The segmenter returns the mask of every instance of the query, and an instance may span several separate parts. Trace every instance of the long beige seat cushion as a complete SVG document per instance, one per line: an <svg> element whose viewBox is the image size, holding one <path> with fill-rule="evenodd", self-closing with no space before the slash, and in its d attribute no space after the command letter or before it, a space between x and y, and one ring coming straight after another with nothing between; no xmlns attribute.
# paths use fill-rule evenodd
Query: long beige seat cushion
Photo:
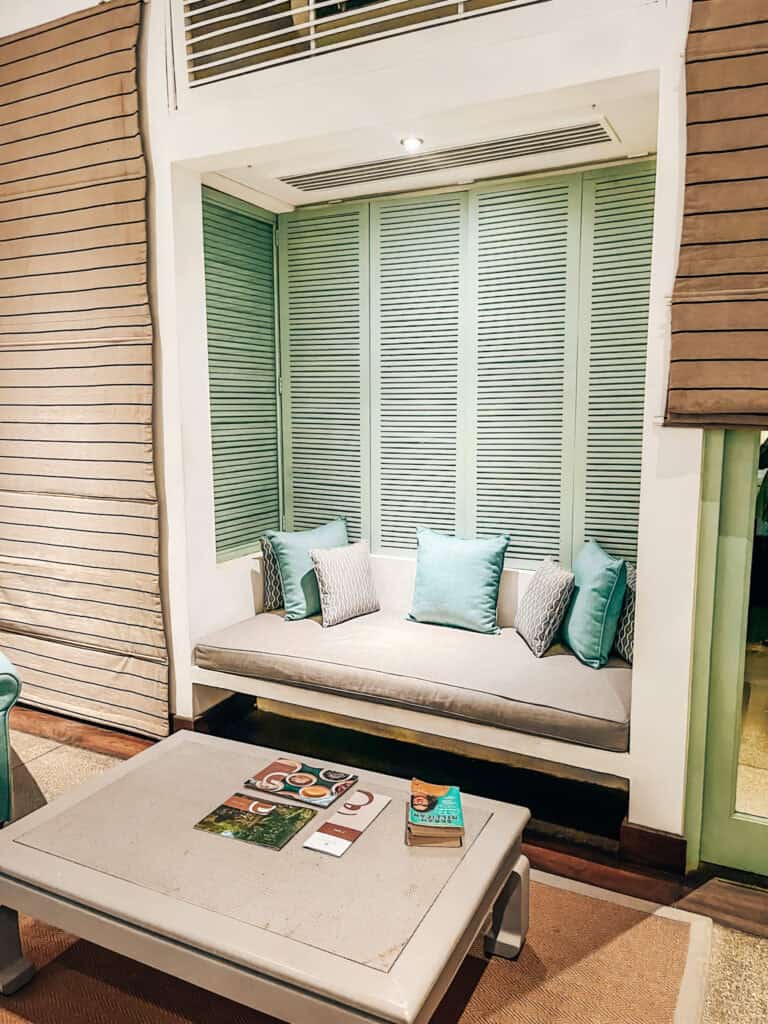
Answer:
<svg viewBox="0 0 768 1024"><path fill-rule="evenodd" d="M557 652L537 660L513 629L504 629L499 635L486 635L407 621L400 612L382 611L325 629L317 619L286 622L280 612L261 614L205 637L195 648L195 663L202 668L341 694L616 751L628 750L631 679L631 668L618 658L599 671L584 666L569 652Z"/></svg>

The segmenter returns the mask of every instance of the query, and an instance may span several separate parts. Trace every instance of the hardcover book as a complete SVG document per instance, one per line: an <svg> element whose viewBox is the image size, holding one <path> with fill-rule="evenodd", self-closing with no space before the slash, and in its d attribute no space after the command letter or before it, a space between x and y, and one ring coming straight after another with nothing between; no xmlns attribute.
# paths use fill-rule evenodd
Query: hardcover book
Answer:
<svg viewBox="0 0 768 1024"><path fill-rule="evenodd" d="M464 831L464 822L459 787L430 784L414 778L411 785L411 794L406 813L406 844L412 845L462 846Z"/></svg>
<svg viewBox="0 0 768 1024"><path fill-rule="evenodd" d="M412 782L408 818L409 824L418 828L459 829L463 831L464 822L459 788L455 786L433 785L414 778Z"/></svg>
<svg viewBox="0 0 768 1024"><path fill-rule="evenodd" d="M406 832L406 845L412 847L462 848L463 844L463 837L460 833L454 836L438 835L413 835L407 827Z"/></svg>
<svg viewBox="0 0 768 1024"><path fill-rule="evenodd" d="M279 850L316 815L316 811L306 807L291 807L262 798L235 793L196 824L195 828L215 834Z"/></svg>
<svg viewBox="0 0 768 1024"><path fill-rule="evenodd" d="M349 790L358 780L358 776L330 768L307 765L296 759L288 757L280 757L262 769L244 783L245 787L274 794L295 801L322 808L328 807L340 796Z"/></svg>

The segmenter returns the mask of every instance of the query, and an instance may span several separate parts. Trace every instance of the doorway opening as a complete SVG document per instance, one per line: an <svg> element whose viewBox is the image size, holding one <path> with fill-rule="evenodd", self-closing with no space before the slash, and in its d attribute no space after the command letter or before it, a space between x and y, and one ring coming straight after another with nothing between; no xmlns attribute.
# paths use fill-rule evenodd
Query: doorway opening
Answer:
<svg viewBox="0 0 768 1024"><path fill-rule="evenodd" d="M756 497L745 659L743 700L735 808L739 812L768 818L768 432L762 432L757 474L757 493Z"/></svg>

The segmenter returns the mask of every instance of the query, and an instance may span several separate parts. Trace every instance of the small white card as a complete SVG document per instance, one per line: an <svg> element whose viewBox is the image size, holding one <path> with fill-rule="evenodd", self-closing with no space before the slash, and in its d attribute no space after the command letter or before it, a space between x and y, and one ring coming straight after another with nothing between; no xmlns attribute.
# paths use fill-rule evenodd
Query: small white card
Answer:
<svg viewBox="0 0 768 1024"><path fill-rule="evenodd" d="M342 856L386 806L391 802L389 797L373 793L359 788L349 795L338 811L325 821L321 827L304 842L303 847L336 856Z"/></svg>

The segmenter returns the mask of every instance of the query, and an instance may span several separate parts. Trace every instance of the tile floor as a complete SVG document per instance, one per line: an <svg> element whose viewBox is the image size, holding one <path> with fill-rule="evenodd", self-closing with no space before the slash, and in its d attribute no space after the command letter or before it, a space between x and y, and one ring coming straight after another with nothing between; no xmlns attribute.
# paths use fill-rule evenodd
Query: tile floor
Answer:
<svg viewBox="0 0 768 1024"><path fill-rule="evenodd" d="M81 783L95 773L103 771L117 763L118 759L12 729L11 734L14 798L14 820L23 817Z"/></svg>
<svg viewBox="0 0 768 1024"><path fill-rule="evenodd" d="M737 782L736 807L738 811L768 818L768 654L764 654L761 648L759 661L748 652L747 674L750 680L743 719Z"/></svg>

